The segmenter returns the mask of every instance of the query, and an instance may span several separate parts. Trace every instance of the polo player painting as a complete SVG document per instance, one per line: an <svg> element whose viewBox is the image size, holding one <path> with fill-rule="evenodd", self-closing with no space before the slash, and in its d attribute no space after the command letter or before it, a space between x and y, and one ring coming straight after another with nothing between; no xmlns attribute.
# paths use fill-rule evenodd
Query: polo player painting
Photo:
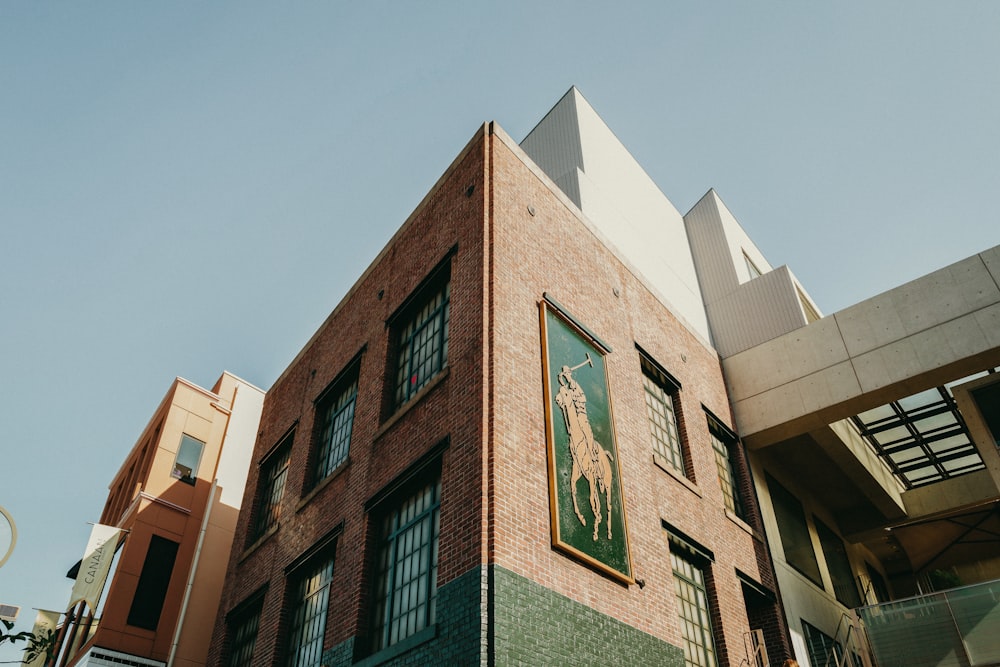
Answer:
<svg viewBox="0 0 1000 667"><path fill-rule="evenodd" d="M626 523L604 356L611 350L548 299L540 304L549 472L550 506L553 545L620 581L633 584Z"/></svg>

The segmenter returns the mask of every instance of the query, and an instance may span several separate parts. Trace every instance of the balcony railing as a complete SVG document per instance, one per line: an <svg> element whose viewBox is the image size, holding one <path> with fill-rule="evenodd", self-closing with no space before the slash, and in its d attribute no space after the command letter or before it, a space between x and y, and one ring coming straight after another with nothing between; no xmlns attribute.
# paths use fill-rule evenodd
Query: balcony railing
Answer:
<svg viewBox="0 0 1000 667"><path fill-rule="evenodd" d="M863 622L873 652L879 667L1000 667L1000 580L988 582L858 609L857 613Z"/></svg>

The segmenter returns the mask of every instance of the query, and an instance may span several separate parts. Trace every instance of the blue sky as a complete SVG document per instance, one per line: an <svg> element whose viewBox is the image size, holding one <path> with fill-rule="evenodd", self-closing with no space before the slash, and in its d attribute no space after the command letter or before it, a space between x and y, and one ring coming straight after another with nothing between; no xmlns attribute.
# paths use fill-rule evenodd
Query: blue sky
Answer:
<svg viewBox="0 0 1000 667"><path fill-rule="evenodd" d="M12 2L0 4L0 269L3 339L0 349L0 416L5 431L0 472L0 502L18 521L18 548L0 572L0 602L25 607L18 628L30 627L34 607L64 607L72 583L62 575L82 555L91 522L98 520L110 480L176 375L209 387L224 369L267 389L482 123L493 119L520 140L571 85L576 85L682 213L713 186L774 266L788 264L827 314L1000 242L994 199L1000 184L1000 7L996 2L690 3L512 2L508 3Z"/></svg>

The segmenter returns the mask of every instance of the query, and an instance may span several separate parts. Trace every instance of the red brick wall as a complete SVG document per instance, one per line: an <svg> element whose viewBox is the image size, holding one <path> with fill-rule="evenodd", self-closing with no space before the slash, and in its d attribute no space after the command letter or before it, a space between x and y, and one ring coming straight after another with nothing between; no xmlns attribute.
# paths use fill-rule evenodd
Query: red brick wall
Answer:
<svg viewBox="0 0 1000 667"><path fill-rule="evenodd" d="M495 410L491 422L491 561L663 639L681 644L664 520L712 551L716 559L710 570L715 592L717 633L725 636L719 653L735 666L743 656L743 633L749 628L736 568L756 579L771 582L770 575L760 570L751 528L726 516L703 406L731 426L731 414L717 354L688 330L592 232L573 207L552 193L550 185L524 165L519 149L497 139L493 143L493 315L491 321ZM626 587L551 548L538 304L546 291L614 350L606 357L635 578L645 581L645 588ZM683 384L679 395L685 441L693 466L696 484L684 484L654 464L637 343Z"/></svg>
<svg viewBox="0 0 1000 667"><path fill-rule="evenodd" d="M329 647L351 637L364 627L368 525L364 504L446 437L451 441L442 458L441 532L438 583L443 584L482 562L482 457L484 384L482 380L483 294L484 143L481 135L473 141L267 394L243 507L249 509L254 505L261 459L292 426L296 429L278 529L246 553L251 512L242 512L210 662L221 660L226 613L267 584L254 660L267 663L280 649L278 638L290 619L281 616L286 584L285 568L336 526L344 525L337 544L325 645ZM384 409L384 391L392 391L392 380L386 381L390 344L386 321L454 247L451 263L451 310L447 370L398 413L388 416ZM313 402L335 377L363 349L349 463L314 490L309 490L307 465L316 415Z"/></svg>

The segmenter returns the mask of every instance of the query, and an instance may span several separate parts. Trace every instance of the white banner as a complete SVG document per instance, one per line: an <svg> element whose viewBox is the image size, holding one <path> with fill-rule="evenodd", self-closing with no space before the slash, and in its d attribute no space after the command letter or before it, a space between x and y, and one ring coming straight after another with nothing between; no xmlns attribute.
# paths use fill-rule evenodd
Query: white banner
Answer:
<svg viewBox="0 0 1000 667"><path fill-rule="evenodd" d="M71 595L71 602L66 609L70 609L80 601L85 601L88 606L90 613L94 613L99 599L104 586L118 541L120 532L118 528L99 524L95 524L88 542Z"/></svg>
<svg viewBox="0 0 1000 667"><path fill-rule="evenodd" d="M42 648L50 645L49 639L56 631L62 612L45 610L38 610L32 633L41 643ZM32 646L28 645L22 658L22 662L29 667L42 667L46 661L46 654L44 650L40 651L38 654L32 655ZM36 648L40 645L35 644Z"/></svg>

